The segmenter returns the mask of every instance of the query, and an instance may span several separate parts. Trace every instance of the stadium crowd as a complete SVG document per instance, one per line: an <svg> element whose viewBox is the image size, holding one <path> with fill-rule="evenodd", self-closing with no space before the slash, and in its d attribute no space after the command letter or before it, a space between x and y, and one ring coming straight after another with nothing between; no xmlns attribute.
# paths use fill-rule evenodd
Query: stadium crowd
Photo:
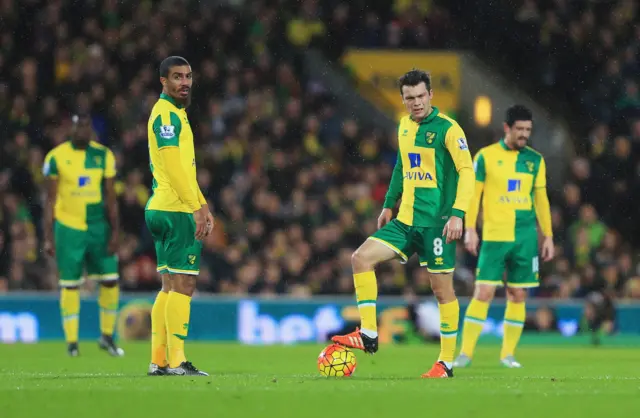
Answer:
<svg viewBox="0 0 640 418"><path fill-rule="evenodd" d="M360 47L443 47L449 44L447 12L429 1L395 1L390 10L372 1L363 20L359 18L359 2L329 2L323 11L314 0L303 0L297 8L284 8L285 1L258 1L241 11L228 7L194 6L190 1L166 1L155 7L151 2L0 0L0 136L0 292L17 289L56 289L55 268L41 250L42 155L68 137L71 114L78 109L91 112L98 139L116 153L122 230L119 254L123 290L132 291L158 290L153 244L144 224L144 208L150 192L146 127L149 111L160 93L156 64L170 54L185 54L195 70L194 100L189 112L197 143L199 181L216 215L216 228L204 243L203 264L198 287L201 292L274 295L353 294L350 253L374 230L395 159L396 133L377 131L337 113L331 96L317 80L307 79L301 69L298 48L319 45L335 60L348 44ZM640 298L640 276L637 270L635 223L629 221L635 202L628 195L635 194L640 122L634 122L631 137L612 127L613 118L602 118L589 135L590 152L572 162L570 180L560 194L552 197L554 229L560 253L555 261L544 268L537 297L554 298L584 297L596 290L608 296ZM428 276L413 260L407 267L391 262L379 270L380 295L430 294ZM456 285L459 295L471 294L475 261L460 246ZM621 64L608 86L632 86L623 82ZM623 110L637 102L630 96L621 101ZM545 23L550 13L538 8L539 19Z"/></svg>

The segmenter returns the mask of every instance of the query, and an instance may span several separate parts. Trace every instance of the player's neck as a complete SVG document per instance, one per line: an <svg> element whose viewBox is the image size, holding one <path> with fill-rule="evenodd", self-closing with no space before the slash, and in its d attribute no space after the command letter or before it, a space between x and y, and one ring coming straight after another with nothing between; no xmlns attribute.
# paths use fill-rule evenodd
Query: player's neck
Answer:
<svg viewBox="0 0 640 418"><path fill-rule="evenodd" d="M186 108L186 102L181 99L172 96L163 89L162 94L163 97L167 99L178 108Z"/></svg>
<svg viewBox="0 0 640 418"><path fill-rule="evenodd" d="M86 143L79 143L72 140L71 143L72 145L75 149L84 150L88 148L89 144L88 142Z"/></svg>
<svg viewBox="0 0 640 418"><path fill-rule="evenodd" d="M506 138L503 138L503 143L504 143L506 148L511 151L519 151L511 144L510 143Z"/></svg>

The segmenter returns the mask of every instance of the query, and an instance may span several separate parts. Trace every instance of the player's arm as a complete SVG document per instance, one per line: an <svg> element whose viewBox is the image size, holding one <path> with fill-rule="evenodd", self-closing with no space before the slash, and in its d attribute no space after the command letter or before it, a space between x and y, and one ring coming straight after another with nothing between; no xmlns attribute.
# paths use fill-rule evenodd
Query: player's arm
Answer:
<svg viewBox="0 0 640 418"><path fill-rule="evenodd" d="M462 218L468 210L474 195L475 189L475 175L471 155L469 151L464 132L457 124L449 127L445 140L445 145L451 156L459 176L455 201L452 209L451 216Z"/></svg>
<svg viewBox="0 0 640 418"><path fill-rule="evenodd" d="M53 229L55 204L57 199L58 185L58 171L56 159L53 155L49 154L45 159L43 171L46 181L46 192L44 206L43 226L44 240L44 249L49 255L53 256L55 252L54 245L54 233Z"/></svg>
<svg viewBox="0 0 640 418"><path fill-rule="evenodd" d="M546 165L544 159L542 159L539 167L534 186L534 206L537 219L543 234L546 237L553 237L552 228L552 224L549 199L548 198L546 187Z"/></svg>
<svg viewBox="0 0 640 418"><path fill-rule="evenodd" d="M208 203L199 186L198 187L198 198L199 202L204 209L206 210L207 215L207 232L206 230L207 236L212 231L214 224L214 218L208 206Z"/></svg>
<svg viewBox="0 0 640 418"><path fill-rule="evenodd" d="M544 238L542 246L542 259L545 261L550 261L554 256L555 250L553 240L552 223L549 199L548 198L546 187L546 163L542 158L540 164L534 185L534 207L537 219Z"/></svg>
<svg viewBox="0 0 640 418"><path fill-rule="evenodd" d="M481 204L481 199L484 187L484 183L486 175L484 157L481 151L476 154L473 162L475 177L475 190L465 218L465 227L468 229L476 229L477 221Z"/></svg>
<svg viewBox="0 0 640 418"><path fill-rule="evenodd" d="M391 179L389 187L387 191L383 205L383 208L388 209L393 209L401 196L403 191L403 176L402 159L399 151L397 154L397 160L393 170Z"/></svg>
<svg viewBox="0 0 640 418"><path fill-rule="evenodd" d="M194 212L198 211L202 206L196 193L189 184L187 176L181 164L181 157L179 145L179 137L182 126L180 119L175 113L169 112L170 113L158 115L153 124L153 129L157 143L160 157L163 161L164 166L171 186L176 192L181 201L183 202Z"/></svg>
<svg viewBox="0 0 640 418"><path fill-rule="evenodd" d="M107 214L111 229L111 235L108 247L109 247L109 252L113 254L117 250L119 231L120 231L119 220L119 215L117 197L115 185L116 169L116 165L115 158L111 150L107 150L105 173L105 199Z"/></svg>

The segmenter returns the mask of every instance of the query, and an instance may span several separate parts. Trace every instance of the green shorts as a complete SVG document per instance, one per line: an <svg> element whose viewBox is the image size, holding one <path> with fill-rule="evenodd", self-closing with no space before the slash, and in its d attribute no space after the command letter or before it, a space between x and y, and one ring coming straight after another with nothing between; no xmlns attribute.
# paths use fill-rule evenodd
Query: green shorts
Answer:
<svg viewBox="0 0 640 418"><path fill-rule="evenodd" d="M61 287L75 287L81 285L84 281L85 268L88 279L101 281L119 280L117 256L108 254L108 242L111 231L110 225L106 222L90 224L86 231L70 228L56 221L54 227L55 250L57 266L59 274L59 283Z"/></svg>
<svg viewBox="0 0 640 418"><path fill-rule="evenodd" d="M377 231L369 238L379 242L391 249L402 259L401 263L406 263L413 254L417 253L419 257L420 266L427 267L427 270L432 273L449 273L454 271L456 258L456 242L446 244L446 238L442 236L443 227L423 227L409 226L393 218L393 220Z"/></svg>
<svg viewBox="0 0 640 418"><path fill-rule="evenodd" d="M199 274L202 245L195 237L196 226L192 214L180 212L172 212L156 210L146 210L145 219L154 241L157 259L157 271L161 273L195 275Z"/></svg>
<svg viewBox="0 0 640 418"><path fill-rule="evenodd" d="M476 283L502 286L506 269L506 283L507 287L528 288L539 286L538 234L534 227L530 231L518 232L516 240L512 242L482 241L476 273Z"/></svg>

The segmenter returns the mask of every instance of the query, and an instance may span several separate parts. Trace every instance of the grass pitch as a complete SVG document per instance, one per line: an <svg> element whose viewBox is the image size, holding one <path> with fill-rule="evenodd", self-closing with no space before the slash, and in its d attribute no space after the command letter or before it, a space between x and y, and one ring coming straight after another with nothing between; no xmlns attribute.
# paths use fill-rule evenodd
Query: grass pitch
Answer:
<svg viewBox="0 0 640 418"><path fill-rule="evenodd" d="M479 346L472 368L455 370L455 379L424 380L419 378L432 364L438 354L438 346L385 346L373 357L356 351L358 363L354 376L349 378L322 378L316 370L316 359L323 346L310 345L290 346L243 346L232 344L187 343L187 352L196 366L213 374L207 378L146 376L149 349L147 344L125 344L126 358L111 358L99 351L94 341L87 341L80 344L82 357L67 358L64 343L42 343L35 345L0 345L0 417L13 418L62 417L66 418L171 417L332 417L404 417L408 416L518 418L633 416L640 412L640 349L622 347L522 346L517 355L524 369L512 370L502 368L497 361L499 346Z"/></svg>

